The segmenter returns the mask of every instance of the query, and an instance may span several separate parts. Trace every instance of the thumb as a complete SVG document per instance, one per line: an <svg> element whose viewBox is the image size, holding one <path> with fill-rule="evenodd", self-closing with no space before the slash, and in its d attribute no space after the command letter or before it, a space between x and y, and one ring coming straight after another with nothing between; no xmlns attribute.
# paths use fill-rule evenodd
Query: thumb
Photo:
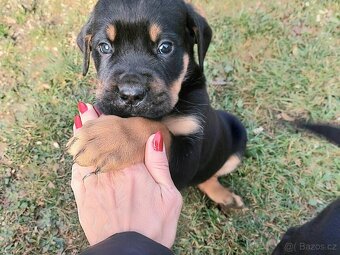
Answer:
<svg viewBox="0 0 340 255"><path fill-rule="evenodd" d="M146 145L145 158L145 163L146 167L156 183L164 185L168 187L174 187L174 184L171 178L168 161L162 136L161 132L157 132L156 134L151 136L148 140Z"/></svg>

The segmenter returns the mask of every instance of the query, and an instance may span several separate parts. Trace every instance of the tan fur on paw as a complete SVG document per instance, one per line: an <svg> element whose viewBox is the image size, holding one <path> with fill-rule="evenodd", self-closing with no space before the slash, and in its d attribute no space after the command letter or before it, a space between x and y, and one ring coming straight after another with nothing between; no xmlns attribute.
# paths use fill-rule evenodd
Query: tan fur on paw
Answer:
<svg viewBox="0 0 340 255"><path fill-rule="evenodd" d="M214 176L204 182L198 185L199 189L207 195L210 199L219 204L225 207L232 208L237 208L239 209L244 208L244 204L242 198L239 196L235 194L221 184L216 176Z"/></svg>
<svg viewBox="0 0 340 255"><path fill-rule="evenodd" d="M149 137L158 131L162 132L167 151L169 154L170 138L170 134L167 128L162 124L158 122L149 120L142 118L122 118L115 116L103 116L98 119L86 122L82 128L78 130L76 135L71 139L67 145L68 152L74 157L74 161L78 164L85 167L93 166L102 172L112 171L122 169L138 163L144 162L145 145Z"/></svg>

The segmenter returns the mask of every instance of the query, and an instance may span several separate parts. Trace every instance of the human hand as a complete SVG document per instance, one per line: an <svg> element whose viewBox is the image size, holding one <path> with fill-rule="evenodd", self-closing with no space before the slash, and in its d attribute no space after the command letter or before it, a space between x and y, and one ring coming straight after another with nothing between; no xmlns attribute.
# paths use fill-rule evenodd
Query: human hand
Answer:
<svg viewBox="0 0 340 255"><path fill-rule="evenodd" d="M117 233L132 231L137 232L169 248L173 245L176 236L177 224L182 206L182 199L181 195L174 185L170 175L167 159L161 134L157 133L156 135L152 135L147 142L145 154L145 164L140 164L130 167L118 172L111 172L95 175L90 173L96 170L93 168L84 168L74 164L72 171L72 180L71 184L75 197L78 209L79 220L90 245L94 245ZM80 108L81 116L75 118L75 124L74 128L75 132L81 127L82 123L99 117L91 105L84 106L80 104Z"/></svg>

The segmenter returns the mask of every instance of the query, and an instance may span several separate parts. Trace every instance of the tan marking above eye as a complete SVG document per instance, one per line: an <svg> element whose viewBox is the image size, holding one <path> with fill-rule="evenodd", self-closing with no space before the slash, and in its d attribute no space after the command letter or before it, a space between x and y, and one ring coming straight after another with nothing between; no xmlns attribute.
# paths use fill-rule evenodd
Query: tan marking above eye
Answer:
<svg viewBox="0 0 340 255"><path fill-rule="evenodd" d="M198 118L194 116L190 115L186 116L170 116L163 119L162 122L174 135L188 135L200 133L202 131L202 127Z"/></svg>
<svg viewBox="0 0 340 255"><path fill-rule="evenodd" d="M117 33L115 26L111 24L109 24L106 30L106 33L108 38L112 43L115 40Z"/></svg>
<svg viewBox="0 0 340 255"><path fill-rule="evenodd" d="M161 27L157 24L153 24L150 26L149 33L150 37L153 42L156 42L159 37L159 36L161 32Z"/></svg>
<svg viewBox="0 0 340 255"><path fill-rule="evenodd" d="M179 98L179 93L181 89L185 76L186 75L189 63L189 58L188 54L185 54L183 57L183 68L181 73L179 77L176 81L171 84L170 91L172 104L173 108L177 103Z"/></svg>

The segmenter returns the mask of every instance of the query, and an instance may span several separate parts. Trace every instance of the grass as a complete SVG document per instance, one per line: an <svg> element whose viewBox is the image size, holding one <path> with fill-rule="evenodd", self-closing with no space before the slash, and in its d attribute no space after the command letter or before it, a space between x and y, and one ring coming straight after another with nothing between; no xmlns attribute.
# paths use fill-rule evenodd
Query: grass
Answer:
<svg viewBox="0 0 340 255"><path fill-rule="evenodd" d="M297 118L340 124L339 51L339 1L297 1L193 0L204 8L214 31L214 37L206 62L206 70L212 102L215 107L225 109L238 115L247 127L249 135L249 143L246 158L237 172L221 180L244 198L249 210L232 212L227 215L221 211L195 188L190 188L183 192L185 204L180 221L177 241L174 247L175 254L269 254L288 226L299 224L309 219L340 194L340 156L338 148L308 134L298 133L282 119ZM0 30L0 158L0 213L1 217L0 240L1 254L75 254L88 245L79 225L73 196L70 186L71 159L64 154L64 146L71 134L72 119L76 111L75 106L78 100L93 101L94 68L86 79L81 77L81 57L75 43L77 33L94 5L94 1L79 0L75 1L57 0L52 3L37 1L1 1Z"/></svg>

